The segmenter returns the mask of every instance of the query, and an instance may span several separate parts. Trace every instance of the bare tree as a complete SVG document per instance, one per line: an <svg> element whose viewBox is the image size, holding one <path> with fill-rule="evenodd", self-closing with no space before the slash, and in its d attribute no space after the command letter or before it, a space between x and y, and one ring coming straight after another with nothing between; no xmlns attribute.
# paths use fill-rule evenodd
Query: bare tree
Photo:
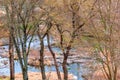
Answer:
<svg viewBox="0 0 120 80"><path fill-rule="evenodd" d="M7 17L7 24L9 32L9 52L10 58L9 56L10 68L10 80L14 80L14 46L12 45L14 45L12 37L14 33L13 27L14 21L14 9L12 5L14 4L13 1L14 0L12 0L9 5L6 0L4 3L5 9L6 9ZM11 8L11 10L8 9Z"/></svg>
<svg viewBox="0 0 120 80"><path fill-rule="evenodd" d="M38 25L37 28L38 26L37 32L38 38L39 36L40 44L40 65L42 77L43 80L44 80L48 79L46 77L44 63L44 50L45 46L44 43L44 39L46 36L49 30L51 29L52 25L50 21L49 22L49 18L46 18L45 22L46 21L44 26L42 23L41 27L39 23Z"/></svg>
<svg viewBox="0 0 120 80"><path fill-rule="evenodd" d="M120 43L119 40L120 38L118 34L120 33L118 30L119 28L118 17L119 17L117 12L119 11L119 4L120 4L119 0L100 0L98 1L97 1L95 9L97 11L94 11L96 15L95 17L91 19L91 31L94 37L94 42L95 54L97 55L96 58L97 61L100 62L100 65L102 68L103 73L106 80L117 80L117 73L119 66L118 64L119 60L119 46L118 44Z"/></svg>
<svg viewBox="0 0 120 80"><path fill-rule="evenodd" d="M8 17L6 18L8 19L10 24L11 24L10 26L10 30L12 35L10 36L10 40L11 38L13 43L14 43L18 57L18 59L19 59L22 71L23 77L24 80L28 80L28 68L27 64L28 56L30 48L30 45L32 41L33 37L34 34L36 29L35 29L34 25L35 27L35 23L36 22L32 21L31 15L32 17L32 12L35 6L38 1L34 1L36 2L32 1L24 0L17 1L13 0L15 1L11 0L6 0L5 3L6 10L7 14ZM27 44L28 41L28 46ZM13 61L13 56L12 59ZM22 51L22 55L21 53ZM11 50L12 52L12 49Z"/></svg>
<svg viewBox="0 0 120 80"><path fill-rule="evenodd" d="M71 22L69 24L71 25L67 27L64 25L58 24L56 21L55 25L56 23L56 28L58 32L59 36L59 41L60 43L59 44L62 51L64 57L62 65L64 74L64 80L68 80L68 75L67 64L67 60L70 53L70 51L73 47L73 43L75 42L76 38L77 37L79 33L78 33L80 29L84 26L84 23L78 23L79 21L80 16L77 15L79 10L79 5L77 1L76 1L73 3L69 5L71 14L69 14L66 16L71 15L72 17L73 18L69 17L71 21L68 20L68 22Z"/></svg>
<svg viewBox="0 0 120 80"><path fill-rule="evenodd" d="M58 64L56 60L56 56L54 50L53 52L52 47L50 41L50 35L51 34L47 33L47 41L49 50L51 53L54 60L54 64L57 72L58 80L62 80L61 75L60 73Z"/></svg>

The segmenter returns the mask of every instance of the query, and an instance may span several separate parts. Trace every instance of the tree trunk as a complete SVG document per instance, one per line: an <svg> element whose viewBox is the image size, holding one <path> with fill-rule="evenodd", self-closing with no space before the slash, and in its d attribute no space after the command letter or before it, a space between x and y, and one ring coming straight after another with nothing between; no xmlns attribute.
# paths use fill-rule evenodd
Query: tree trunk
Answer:
<svg viewBox="0 0 120 80"><path fill-rule="evenodd" d="M71 48L71 43L72 45L73 40L71 40L69 45L68 46L66 50L66 52L63 52L64 56L63 65L62 64L63 68L64 76L64 80L68 80L68 74L67 65L67 61L69 53Z"/></svg>
<svg viewBox="0 0 120 80"><path fill-rule="evenodd" d="M114 73L114 80L117 80L117 66L115 64L114 68L115 66Z"/></svg>
<svg viewBox="0 0 120 80"><path fill-rule="evenodd" d="M58 65L56 59L55 55L53 55L54 62L55 66L57 72L58 80L62 80L61 76ZM53 52L53 54L54 54L54 53Z"/></svg>
<svg viewBox="0 0 120 80"><path fill-rule="evenodd" d="M41 43L40 56L40 64L42 77L42 80L46 80L45 70L44 63L44 44L43 39L41 39Z"/></svg>
<svg viewBox="0 0 120 80"><path fill-rule="evenodd" d="M41 47L40 52L40 58L39 63L40 61L40 66L41 70L42 80L46 80L45 70L44 63L44 36L43 38L39 32L39 27L37 33L37 34L40 41L40 49ZM39 25L38 24L38 26L39 26Z"/></svg>
<svg viewBox="0 0 120 80"><path fill-rule="evenodd" d="M28 80L28 72L26 68L24 66L23 71L22 75L23 73L23 78L24 80Z"/></svg>
<svg viewBox="0 0 120 80"><path fill-rule="evenodd" d="M28 65L26 64L28 64L27 60L28 60L26 49L27 49L26 42L27 44L27 38L26 29L27 31L25 24L24 27L24 31L23 29L24 37L23 42L24 40L22 49L23 57L24 64L23 71L23 76L24 80L28 80Z"/></svg>
<svg viewBox="0 0 120 80"><path fill-rule="evenodd" d="M14 55L13 51L14 51L13 45L12 34L11 36L12 32L13 31L10 31L9 38L9 54L10 58L9 56L10 68L10 80L14 80Z"/></svg>
<svg viewBox="0 0 120 80"><path fill-rule="evenodd" d="M63 68L64 76L64 80L68 80L68 75L67 64L67 60L68 56L65 54L64 53L64 58L62 66Z"/></svg>
<svg viewBox="0 0 120 80"><path fill-rule="evenodd" d="M58 80L62 80L59 69L56 59L55 54L52 49L50 43L49 34L47 34L47 37L48 47L51 53L54 60L54 64L57 72Z"/></svg>

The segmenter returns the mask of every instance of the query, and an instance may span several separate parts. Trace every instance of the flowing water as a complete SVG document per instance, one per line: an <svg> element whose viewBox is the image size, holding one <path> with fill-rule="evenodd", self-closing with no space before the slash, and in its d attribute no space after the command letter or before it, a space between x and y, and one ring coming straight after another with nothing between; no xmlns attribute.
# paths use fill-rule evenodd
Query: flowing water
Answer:
<svg viewBox="0 0 120 80"><path fill-rule="evenodd" d="M75 64L70 64L68 65L68 69L69 73L70 73L76 76L78 80L83 80L83 78L81 76L86 73L87 73L87 69L85 68L84 67L82 64L78 63L73 63ZM9 75L10 72L9 67L9 59L7 58L1 58L0 56L0 75ZM34 48L39 48L39 46L40 42L39 42L38 38L35 37L33 42L31 43L31 47ZM20 73L21 71L21 70L20 66L19 61L16 60L14 61L15 65L15 73ZM33 66L28 66L28 71L36 72L40 72L40 68L32 67ZM8 52L8 46L6 45L7 46L2 46L0 50L0 54L4 54L4 53ZM56 71L54 66L45 66L46 72L55 71ZM58 48L53 48L53 50L57 51L57 52L61 50ZM47 45L46 37L44 41L45 45ZM62 73L62 67L59 67L59 68Z"/></svg>
<svg viewBox="0 0 120 80"><path fill-rule="evenodd" d="M71 63L68 67L68 69L69 73L70 73L76 76L78 80L83 80L81 76L85 73L85 69L83 68L82 64L76 63L72 64ZM1 61L0 66L0 75L9 75L10 71L9 68L9 64L5 65L3 65L5 64L1 62L8 61L10 61L6 58L0 58L0 63ZM15 65L15 73L21 73L21 69L20 66L19 61L14 61ZM28 71L33 72L40 72L40 68L32 67L34 66L28 66ZM55 71L56 71L54 66L45 66L45 68L46 72ZM62 67L59 67L59 70L62 71Z"/></svg>

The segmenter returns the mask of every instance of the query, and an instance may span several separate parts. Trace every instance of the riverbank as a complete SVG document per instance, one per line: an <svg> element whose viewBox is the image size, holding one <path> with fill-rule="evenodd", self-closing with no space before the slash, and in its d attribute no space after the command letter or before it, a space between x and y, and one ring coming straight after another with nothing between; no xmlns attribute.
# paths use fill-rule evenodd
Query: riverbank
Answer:
<svg viewBox="0 0 120 80"><path fill-rule="evenodd" d="M40 72L28 72L28 74L29 80L42 80L42 77ZM50 80L58 80L57 75L57 73L55 72L47 72L46 75L47 79ZM22 74L20 72L19 74L15 74L15 80L24 80L22 78ZM71 74L68 75L69 80L77 80L76 76L75 76ZM9 80L9 76L2 76L1 75L0 80L2 79L3 80ZM62 79L63 80L63 73L61 71L61 75Z"/></svg>
<svg viewBox="0 0 120 80"><path fill-rule="evenodd" d="M86 52L84 52L84 56L82 52L78 52L81 51L83 51L83 49L80 50L77 51L77 52L74 50L71 51L67 61L68 65L67 64L68 68L68 71L69 73L74 75L77 76L78 80L82 80L83 78L80 76L85 75L83 74L88 72L84 72L84 66L83 68L82 64L87 62L87 63L91 62L91 59L89 57L85 57L88 56ZM34 73L39 72L40 74L40 70L39 66L40 62L39 61L40 57L39 53L40 55L39 51L40 47L35 45L40 43L38 39L35 37L32 43L30 52L28 56L28 68L29 70L27 71L36 72ZM5 70L0 71L2 75L3 72L6 76L7 76L9 72L9 60L8 60L9 58L8 45L4 45L4 44L8 43L6 41L3 45L5 46L0 46L0 55L2 58L0 59L4 59L5 58L4 62L3 60L2 62L4 66L6 63L6 65L3 69ZM45 64L45 71L48 72L53 72L53 71L55 72L56 71L54 65L54 61L51 54L48 49L47 47L46 47L45 50L44 54ZM55 47L51 48L55 51L55 54L58 65L59 63L59 68L60 72L62 72L62 68L61 65L63 61L63 57L64 58L62 53L61 52L59 48ZM21 73L21 70L17 55L15 52L15 58L14 56L15 62L15 73L17 74ZM47 46L46 39L44 42L45 42L45 45Z"/></svg>

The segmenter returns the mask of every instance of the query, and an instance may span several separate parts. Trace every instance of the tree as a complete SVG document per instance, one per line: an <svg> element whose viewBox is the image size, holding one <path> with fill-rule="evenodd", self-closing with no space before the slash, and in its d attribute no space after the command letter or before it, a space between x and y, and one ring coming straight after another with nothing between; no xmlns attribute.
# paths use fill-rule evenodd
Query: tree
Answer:
<svg viewBox="0 0 120 80"><path fill-rule="evenodd" d="M73 44L76 39L77 35L78 37L78 32L84 25L84 23L81 23L80 25L79 20L80 16L78 15L77 15L79 10L79 6L77 1L74 2L69 5L71 14L67 14L70 15L72 15L72 18L71 21L67 20L66 22L70 22L67 24L70 24L70 26L66 27L65 23L64 25L61 25L56 22L55 25L56 23L56 28L58 32L59 36L59 41L60 43L59 44L62 51L63 55L64 56L62 65L64 74L64 80L68 80L68 75L67 64L67 60L70 53L70 51L73 47ZM71 18L71 17L67 16L70 18Z"/></svg>
<svg viewBox="0 0 120 80"><path fill-rule="evenodd" d="M47 41L49 50L51 53L54 60L54 64L57 72L58 80L62 80L59 69L58 62L57 64L55 53L52 49L52 47L50 41L50 35L51 34L47 33Z"/></svg>
<svg viewBox="0 0 120 80"><path fill-rule="evenodd" d="M94 7L95 2L96 4L96 0L83 0L85 1L81 0L66 0L68 1L63 0L63 7L59 9L62 15L61 15L63 19L63 22L62 20L60 24L60 21L56 21L56 28L58 32L58 33L55 34L59 34L59 41L58 39L60 50L61 48L64 57L62 65L64 74L64 80L68 80L68 75L67 64L67 60L71 50L74 48L74 50L76 45L79 46L78 44L80 44L81 40L81 36L83 35L85 28L87 31L89 19L90 19L95 15L91 15L91 12L94 10L92 10Z"/></svg>
<svg viewBox="0 0 120 80"><path fill-rule="evenodd" d="M14 12L12 4L13 6L13 0L9 3L11 4L7 4L7 1L5 2L4 3L5 8L7 13L7 17L8 21L7 19L7 24L9 31L9 54L10 58L9 56L10 68L10 80L14 80L14 48L13 44L14 46L12 37L14 33L13 27L14 19ZM10 6L11 10L8 9Z"/></svg>
<svg viewBox="0 0 120 80"><path fill-rule="evenodd" d="M6 11L8 16L7 18L8 20L12 20L13 21L9 23L12 24L10 28L10 30L12 33L13 34L9 37L11 37L13 42L16 49L16 51L18 56L19 62L20 60L20 65L22 70L23 78L24 80L28 80L28 68L27 64L28 56L30 48L30 45L32 41L33 37L34 34L36 29L34 28L37 28L33 26L35 26L35 22L33 21L32 20L31 15L32 17L32 12L35 6L35 4L36 6L38 2L39 4L39 1L35 1L31 0L32 1L24 0L17 1L13 0L15 1L11 0L6 0L5 3ZM28 42L28 46L27 44ZM21 53L22 51L22 55Z"/></svg>
<svg viewBox="0 0 120 80"><path fill-rule="evenodd" d="M97 11L93 11L96 13L92 13L97 15L95 16L91 19L91 33L94 37L94 39L92 39L94 44L95 57L96 59L99 63L98 63L102 68L103 74L106 76L103 76L107 79L105 80L117 80L117 75L119 59L119 46L118 44L120 43L119 40L120 38L118 34L120 33L118 30L119 28L118 23L119 25L117 17L119 17L118 14L119 13L115 13L119 10L119 0L99 0L98 2L97 0L95 7L96 5L95 10ZM97 13L95 12L98 11Z"/></svg>
<svg viewBox="0 0 120 80"><path fill-rule="evenodd" d="M46 77L44 63L44 50L45 46L44 43L44 39L48 33L52 26L51 19L50 20L49 15L46 16L48 17L44 19L46 20L40 20L42 21L42 25L41 23L40 25L38 20L37 29L37 34L40 41L40 65L42 77L43 80L44 80L48 79ZM48 14L49 14L49 13L48 12ZM45 15L45 14L44 13L44 15Z"/></svg>
<svg viewBox="0 0 120 80"><path fill-rule="evenodd" d="M51 27L52 28L54 24L53 25L54 19L55 17L56 19L56 15L53 15L57 13L56 12L55 5L53 4L51 4L53 0L52 1L51 0L49 4L47 1L44 1L42 5L38 5L40 6L38 7L40 11L40 14L35 15L38 17L33 16L35 17L34 18L37 22L37 34L39 38L40 42L40 63L42 78L44 80L48 79L47 78L45 74L45 70L44 65L45 67L44 62L44 38L47 37L48 46L49 50L51 53L53 57L55 65L56 71L57 71L58 79L61 80L61 77L60 72L58 68L58 65L57 64L55 55L52 49L51 48L50 40L49 36L51 31Z"/></svg>

